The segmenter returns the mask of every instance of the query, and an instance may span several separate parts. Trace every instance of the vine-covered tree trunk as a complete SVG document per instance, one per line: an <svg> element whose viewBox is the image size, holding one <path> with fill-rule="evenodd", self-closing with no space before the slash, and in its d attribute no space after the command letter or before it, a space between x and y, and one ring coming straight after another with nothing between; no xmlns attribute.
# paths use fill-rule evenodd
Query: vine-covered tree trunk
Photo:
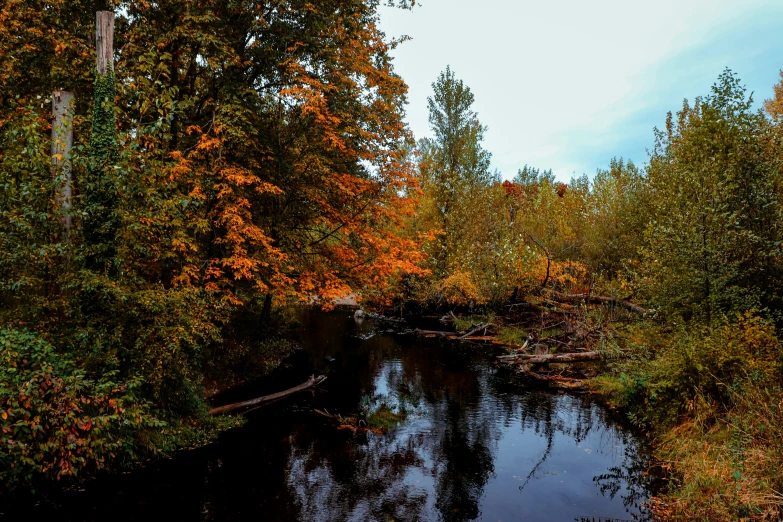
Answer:
<svg viewBox="0 0 783 522"><path fill-rule="evenodd" d="M117 159L116 119L114 111L115 89L115 79L112 60L113 48L114 13L107 11L99 11L96 16L96 44L97 66L94 87L94 100L90 156L90 162L85 197L85 206L84 235L87 248L87 267L96 271L103 272L110 269L116 253L116 238L118 223L116 212L117 195L113 166Z"/></svg>

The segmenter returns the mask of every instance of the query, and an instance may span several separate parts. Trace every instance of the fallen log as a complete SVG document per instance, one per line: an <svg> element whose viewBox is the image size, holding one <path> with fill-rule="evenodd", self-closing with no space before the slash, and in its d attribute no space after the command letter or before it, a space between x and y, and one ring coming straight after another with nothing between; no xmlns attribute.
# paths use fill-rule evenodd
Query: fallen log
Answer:
<svg viewBox="0 0 783 522"><path fill-rule="evenodd" d="M543 289L552 300L562 303L574 303L583 302L591 304L603 304L607 305L618 306L638 314L643 315L647 313L646 309L642 307L625 300L618 299L610 297L588 294L566 294L548 289Z"/></svg>
<svg viewBox="0 0 783 522"><path fill-rule="evenodd" d="M474 335L466 336L453 332L437 331L417 329L413 333L426 337L440 337L452 341L484 342L508 346L512 346L510 344L499 340L496 335L486 335L476 336Z"/></svg>
<svg viewBox="0 0 783 522"><path fill-rule="evenodd" d="M321 375L317 377L311 375L307 382L286 390L272 394L241 402L226 405L213 408L209 411L209 415L216 415L260 404L266 402L275 400L300 392L318 385L322 383L326 380L326 376Z"/></svg>
<svg viewBox="0 0 783 522"><path fill-rule="evenodd" d="M575 353L555 354L532 355L534 354L516 354L512 355L498 356L499 361L509 364L540 364L563 363L571 363L593 361L600 360L600 354L596 352L579 352Z"/></svg>
<svg viewBox="0 0 783 522"><path fill-rule="evenodd" d="M579 389L584 387L585 380L560 376L561 375L544 375L528 370L525 375L535 380L545 382L551 387L563 389Z"/></svg>
<svg viewBox="0 0 783 522"><path fill-rule="evenodd" d="M454 332L438 331L418 329L419 328L415 329L415 333L419 335L436 335L444 337L457 337L457 334Z"/></svg>

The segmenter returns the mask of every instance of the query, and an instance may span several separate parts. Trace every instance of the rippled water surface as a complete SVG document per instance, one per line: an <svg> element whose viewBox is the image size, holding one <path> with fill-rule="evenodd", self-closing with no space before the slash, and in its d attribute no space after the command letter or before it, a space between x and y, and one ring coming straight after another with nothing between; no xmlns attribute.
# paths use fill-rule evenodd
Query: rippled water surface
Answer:
<svg viewBox="0 0 783 522"><path fill-rule="evenodd" d="M492 363L491 349L474 345L453 345L388 331L388 325L372 321L356 322L348 311L303 310L300 351L278 373L262 385L240 390L229 400L239 400L300 384L312 373L329 375L321 391L302 393L251 413L247 425L224 434L218 443L127 475L97 479L81 490L54 500L60 519L107 520L350 521L578 521L601 517L628 520L644 520L640 507L651 488L646 470L646 445L588 396L531 391L514 386ZM312 412L316 408L343 415L356 413L362 405L381 402L415 406L415 412L403 425L384 434L358 434L338 429L328 420ZM42 513L54 510L42 504L38 509Z"/></svg>

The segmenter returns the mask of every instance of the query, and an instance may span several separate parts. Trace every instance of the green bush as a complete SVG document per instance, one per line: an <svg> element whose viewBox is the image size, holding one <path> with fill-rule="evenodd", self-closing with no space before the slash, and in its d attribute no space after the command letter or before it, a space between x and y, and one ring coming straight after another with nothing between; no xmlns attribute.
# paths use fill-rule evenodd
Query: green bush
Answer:
<svg viewBox="0 0 783 522"><path fill-rule="evenodd" d="M215 438L221 431L241 424L241 419L232 416L210 417L202 415L166 422L159 418L152 406L144 397L142 376L120 381L117 372L110 372L97 377L89 375L67 354L59 353L38 334L25 330L0 330L0 489L34 484L43 480L84 478L101 469L117 470L154 456L169 456L179 449L200 446Z"/></svg>
<svg viewBox="0 0 783 522"><path fill-rule="evenodd" d="M734 321L725 320L715 328L697 326L682 328L670 334L663 333L659 327L647 325L625 342L631 359L618 367L617 375L596 381L597 386L607 393L617 405L628 408L630 416L636 423L650 427L669 425L681 415L692 410L694 400L698 397L717 404L725 410L733 405L739 392L746 388L766 389L775 386L781 377L781 364L783 353L772 323L751 313L738 315Z"/></svg>

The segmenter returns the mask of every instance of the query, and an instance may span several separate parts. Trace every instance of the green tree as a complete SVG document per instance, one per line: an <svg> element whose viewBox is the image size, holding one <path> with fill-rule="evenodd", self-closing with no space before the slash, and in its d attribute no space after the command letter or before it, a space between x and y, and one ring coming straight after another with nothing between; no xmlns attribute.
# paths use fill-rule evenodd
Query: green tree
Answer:
<svg viewBox="0 0 783 522"><path fill-rule="evenodd" d="M645 173L632 162L614 158L607 169L599 169L592 181L586 205L583 258L593 272L609 279L622 275L626 276L635 270L635 264L638 260L643 238L642 231L646 228L649 217L649 202Z"/></svg>
<svg viewBox="0 0 783 522"><path fill-rule="evenodd" d="M465 247L465 243L471 241L473 231L468 229L475 221L471 215L471 206L481 202L479 192L489 186L494 179L489 170L491 154L481 146L486 128L479 122L477 113L471 108L475 100L470 88L447 67L432 85L434 94L428 98L429 121L434 137L422 139L419 143L421 154L419 165L422 187L426 204L423 208L424 218L430 226L441 229L441 233L429 252L433 261L432 267L436 278L444 278L453 268L453 258L457 250Z"/></svg>
<svg viewBox="0 0 783 522"><path fill-rule="evenodd" d="M665 131L656 131L656 144L651 157L648 172L650 188L651 221L647 228L642 260L642 273L652 300L661 309L710 323L721 314L768 307L778 309L780 292L781 221L777 182L779 175L776 165L768 160L768 135L765 115L751 111L752 99L748 97L735 74L727 69L713 87L710 95L689 105L686 101L676 120L669 114Z"/></svg>
<svg viewBox="0 0 783 522"><path fill-rule="evenodd" d="M417 182L407 149L413 141L402 117L407 87L393 69L389 51L397 44L378 29L380 1L280 0L250 4L216 0L116 1L114 72L94 77L95 4L91 2L26 2L15 0L0 4L0 68L0 331L27 325L55 353L67 358L87 389L105 381L134 387L133 400L147 405L149 422L129 426L147 445L138 447L137 458L174 447L182 441L171 428L185 420L197 433L205 422L207 389L231 383L235 367L247 378L257 377L290 350L290 344L273 339L277 332L272 303L302 302L316 295L327 301L353 292L378 293L401 272L417 272L419 241L400 235L402 221L413 213ZM78 101L74 121L74 235L65 242L54 195L46 101L54 88L73 91ZM0 386L0 405L16 401L17 388ZM19 335L10 335L2 350L20 354ZM159 438L145 429L161 421L169 426ZM107 438L125 436L112 428ZM68 474L81 470L77 462Z"/></svg>

